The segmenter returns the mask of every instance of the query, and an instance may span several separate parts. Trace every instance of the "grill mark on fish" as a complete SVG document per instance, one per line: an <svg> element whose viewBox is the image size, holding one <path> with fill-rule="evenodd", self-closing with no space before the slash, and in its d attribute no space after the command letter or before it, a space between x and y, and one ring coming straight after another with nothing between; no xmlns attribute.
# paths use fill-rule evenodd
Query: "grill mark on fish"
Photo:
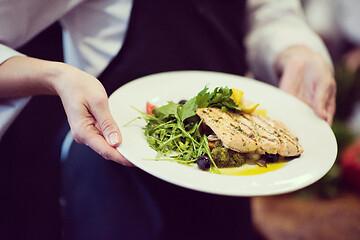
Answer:
<svg viewBox="0 0 360 240"><path fill-rule="evenodd" d="M294 137L286 128L282 123L275 121L275 125L280 128L283 129L284 136L282 139L282 144L281 144L279 152L284 155L289 154L294 151L299 153L298 155L302 153L304 151L298 142L297 138ZM289 149L290 146L292 146L292 149ZM287 141L291 143L289 145L287 142Z"/></svg>
<svg viewBox="0 0 360 240"><path fill-rule="evenodd" d="M284 124L273 120L268 117L265 117L257 115L251 115L251 118L255 119L261 119L264 124L271 128L270 132L273 131L273 135L274 135L279 138L280 144L278 151L278 154L285 156L292 156L302 154L303 150L300 146L297 140L293 137Z"/></svg>
<svg viewBox="0 0 360 240"><path fill-rule="evenodd" d="M239 120L240 119L245 119L253 124L254 128L252 130L257 133L259 137L258 138L260 143L259 146L260 146L258 150L257 149L257 153L263 154L268 153L272 154L276 154L280 143L279 139L275 137L272 133L273 132L262 125L266 125L266 121L264 121L264 119L254 117L257 115L255 115L234 113L232 115L235 119Z"/></svg>
<svg viewBox="0 0 360 240"><path fill-rule="evenodd" d="M260 118L265 120L264 122L270 126L274 129L274 134L276 134L280 141L280 144L278 152L281 155L285 155L283 156L290 155L295 155L291 153L294 152L299 152L299 154L298 155L302 153L303 150L296 139L289 131L283 123L273 120L267 117L258 116L256 115L252 115L255 117Z"/></svg>
<svg viewBox="0 0 360 240"><path fill-rule="evenodd" d="M202 118L207 125L216 133L226 147L239 152L254 152L262 154L268 153L273 154L278 154L282 156L296 156L301 154L303 150L297 140L287 129L283 123L273 120L268 117L236 112L229 112L225 113L218 108L207 108L203 109L198 109L196 113Z"/></svg>
<svg viewBox="0 0 360 240"><path fill-rule="evenodd" d="M205 112L200 109L197 110L197 113L204 121L214 132L221 140L225 146L235 151L242 152L254 152L257 148L257 142L253 139L249 138L244 132L239 130L233 122L232 118L227 114L216 108L208 108ZM216 121L215 120L222 118L220 119L222 120Z"/></svg>

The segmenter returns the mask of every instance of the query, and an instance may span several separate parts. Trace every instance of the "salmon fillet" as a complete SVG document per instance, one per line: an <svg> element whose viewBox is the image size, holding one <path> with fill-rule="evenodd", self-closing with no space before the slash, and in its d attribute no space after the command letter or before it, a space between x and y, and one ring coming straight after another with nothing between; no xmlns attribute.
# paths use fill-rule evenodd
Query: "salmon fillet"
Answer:
<svg viewBox="0 0 360 240"><path fill-rule="evenodd" d="M303 149L299 143L297 138L292 135L283 123L271 119L263 116L238 112L224 112L218 108L211 107L209 108L201 108L197 109L196 114L203 120L205 124L209 126L227 148L242 153L248 153L252 152L260 154L278 154L285 157L297 156L303 153Z"/></svg>

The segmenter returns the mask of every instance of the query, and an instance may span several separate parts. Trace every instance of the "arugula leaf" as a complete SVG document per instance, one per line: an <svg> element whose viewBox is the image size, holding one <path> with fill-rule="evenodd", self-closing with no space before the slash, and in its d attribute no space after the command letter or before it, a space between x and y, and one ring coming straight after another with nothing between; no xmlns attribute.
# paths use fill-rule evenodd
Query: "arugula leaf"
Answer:
<svg viewBox="0 0 360 240"><path fill-rule="evenodd" d="M175 116L177 113L177 111L179 104L178 104L171 102L167 102L169 103L165 105L155 109L151 112L153 113L155 117L157 117L161 119L163 119L172 115Z"/></svg>
<svg viewBox="0 0 360 240"><path fill-rule="evenodd" d="M183 122L188 118L193 116L196 115L196 111L198 107L198 105L196 102L196 98L192 98L183 105L180 105L177 112L180 119Z"/></svg>
<svg viewBox="0 0 360 240"><path fill-rule="evenodd" d="M206 86L202 91L201 90L195 98L196 99L196 103L198 106L198 108L206 108L208 106L210 97L210 93L207 92L208 88Z"/></svg>
<svg viewBox="0 0 360 240"><path fill-rule="evenodd" d="M201 91L194 97L188 101L183 105L180 105L179 109L178 110L178 115L182 122L183 122L187 119L192 117L196 115L196 110L199 108L204 108L208 106L209 99L209 95L211 95L207 92L208 88L206 87Z"/></svg>

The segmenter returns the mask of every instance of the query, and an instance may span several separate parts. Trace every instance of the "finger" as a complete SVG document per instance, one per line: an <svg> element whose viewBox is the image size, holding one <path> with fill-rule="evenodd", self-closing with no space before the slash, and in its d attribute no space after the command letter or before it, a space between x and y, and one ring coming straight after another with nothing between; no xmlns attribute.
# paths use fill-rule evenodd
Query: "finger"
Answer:
<svg viewBox="0 0 360 240"><path fill-rule="evenodd" d="M110 112L109 107L107 103L107 99L108 98L104 99L100 102L94 105L97 107L95 107L90 109L90 110L97 122L96 126L100 129L99 130L106 140L108 144L109 144L113 147L115 147L119 146L122 140L122 137L119 129Z"/></svg>
<svg viewBox="0 0 360 240"><path fill-rule="evenodd" d="M336 88L331 88L328 92L322 108L324 109L324 120L327 121L330 126L332 125L333 119L335 114L336 104L336 92L335 94Z"/></svg>
<svg viewBox="0 0 360 240"><path fill-rule="evenodd" d="M327 102L326 107L326 119L325 119L329 124L331 126L333 121L334 115L335 117L336 105L336 86L332 87L330 93L329 93Z"/></svg>
<svg viewBox="0 0 360 240"><path fill-rule="evenodd" d="M336 104L335 103L333 104L329 107L327 115L326 120L331 127L332 125L335 113L336 108L335 106Z"/></svg>
<svg viewBox="0 0 360 240"><path fill-rule="evenodd" d="M135 166L130 162L122 155L120 153L117 149L109 145L101 135L97 134L91 134L86 138L87 140L83 143L85 144L91 148L101 156L106 159L114 161L121 164L125 166Z"/></svg>
<svg viewBox="0 0 360 240"><path fill-rule="evenodd" d="M314 109L316 114L320 117L326 121L331 125L332 123L335 112L336 106L336 90L335 81L331 79L331 81L323 81L322 84L317 86L316 89L315 98L313 104Z"/></svg>

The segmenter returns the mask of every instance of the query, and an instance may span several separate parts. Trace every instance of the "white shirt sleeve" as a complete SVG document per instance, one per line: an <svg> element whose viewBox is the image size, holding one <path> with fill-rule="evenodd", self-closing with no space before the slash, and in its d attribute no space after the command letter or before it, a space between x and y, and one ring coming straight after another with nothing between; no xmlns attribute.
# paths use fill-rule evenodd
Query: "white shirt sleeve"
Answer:
<svg viewBox="0 0 360 240"><path fill-rule="evenodd" d="M15 50L7 46L0 44L0 64L1 64L5 61L10 58L10 57L24 55Z"/></svg>
<svg viewBox="0 0 360 240"><path fill-rule="evenodd" d="M246 38L245 43L248 51L247 58L252 72L257 79L268 82L277 86L279 80L274 69L274 63L278 54L290 47L296 45L304 45L321 54L329 63L332 67L332 62L329 53L321 39L308 25L305 19L300 1L294 0L248 0L248 9L250 25L250 30Z"/></svg>
<svg viewBox="0 0 360 240"><path fill-rule="evenodd" d="M25 98L9 99L0 99L0 140L6 131L14 120L25 106L28 102L30 100L30 96ZM0 44L0 65L5 61L11 57L16 56L23 55L15 50L8 47L4 45Z"/></svg>
<svg viewBox="0 0 360 240"><path fill-rule="evenodd" d="M96 77L103 71L112 59L119 51L124 41L128 26L132 5L132 0L93 0L91 1L86 1L72 10L61 19L61 23L63 27L63 37L64 59L66 63L78 68L91 74Z"/></svg>

